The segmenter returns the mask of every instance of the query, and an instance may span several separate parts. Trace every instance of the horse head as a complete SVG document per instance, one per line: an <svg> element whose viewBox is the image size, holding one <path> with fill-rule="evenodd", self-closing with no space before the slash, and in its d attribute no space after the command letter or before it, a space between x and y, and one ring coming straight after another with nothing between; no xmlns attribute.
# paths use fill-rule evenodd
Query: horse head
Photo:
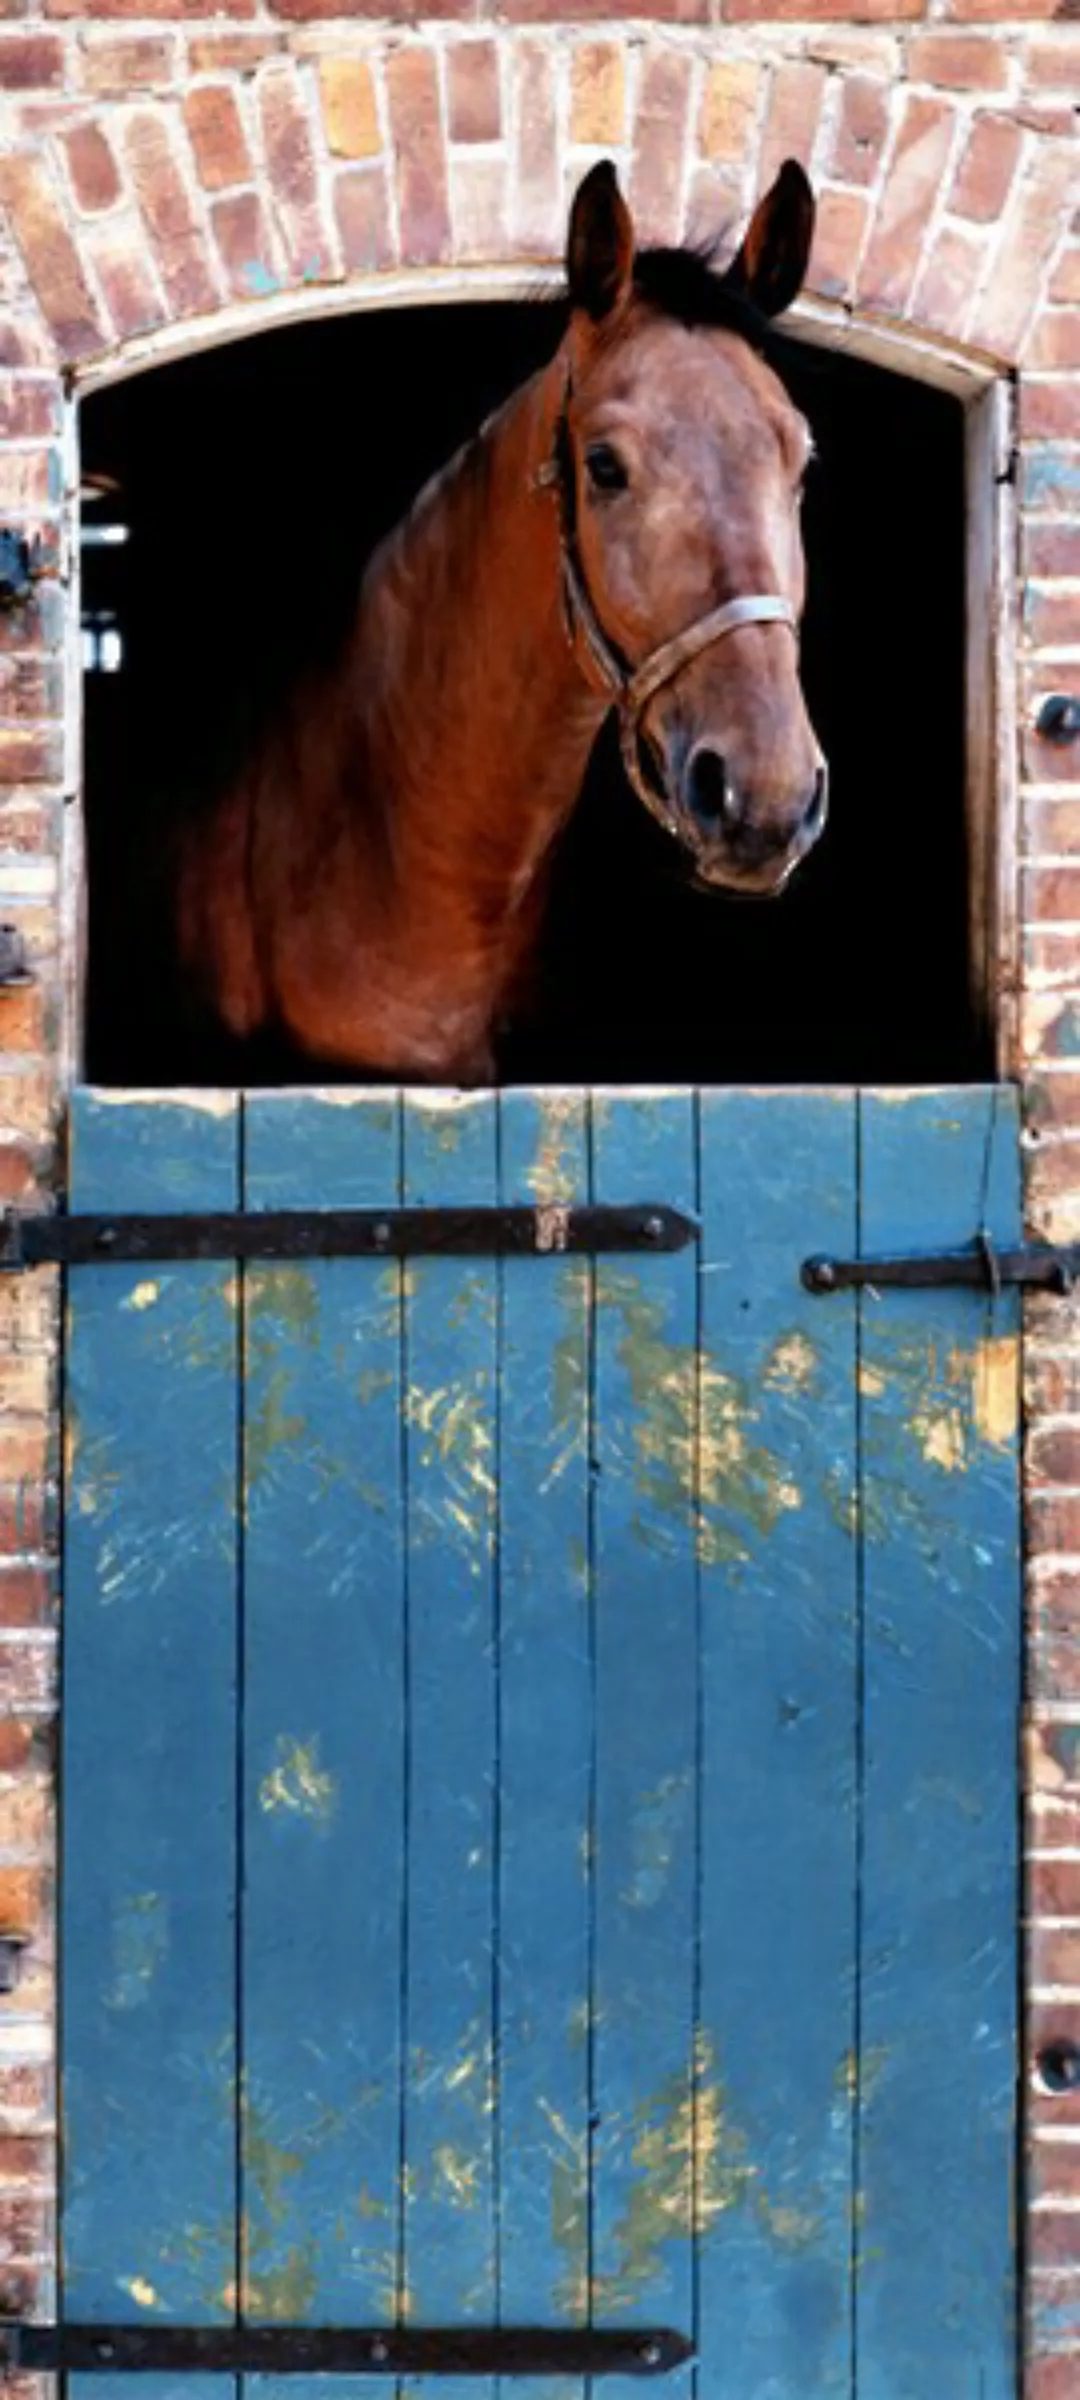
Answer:
<svg viewBox="0 0 1080 2400"><path fill-rule="evenodd" d="M733 263L722 276L693 250L636 250L632 218L609 162L594 167L578 189L570 215L567 270L571 315L565 346L566 381L551 473L560 493L563 568L570 622L584 671L619 704L626 769L640 796L693 857L699 882L759 894L776 894L823 830L827 805L827 772L799 684L797 631L806 589L799 500L812 445L809 430L766 356L770 321L793 301L805 273L814 223L814 200L802 169L789 160L756 211Z"/></svg>

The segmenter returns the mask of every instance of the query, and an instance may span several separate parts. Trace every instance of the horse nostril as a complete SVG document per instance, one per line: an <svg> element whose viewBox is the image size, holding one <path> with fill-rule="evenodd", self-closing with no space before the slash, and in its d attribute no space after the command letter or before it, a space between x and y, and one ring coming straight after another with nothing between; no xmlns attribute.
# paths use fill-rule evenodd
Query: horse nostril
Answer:
<svg viewBox="0 0 1080 2400"><path fill-rule="evenodd" d="M689 765L686 784L687 803L695 818L707 824L718 823L731 831L737 823L740 815L736 794L729 783L725 757L709 747L703 747L694 752Z"/></svg>

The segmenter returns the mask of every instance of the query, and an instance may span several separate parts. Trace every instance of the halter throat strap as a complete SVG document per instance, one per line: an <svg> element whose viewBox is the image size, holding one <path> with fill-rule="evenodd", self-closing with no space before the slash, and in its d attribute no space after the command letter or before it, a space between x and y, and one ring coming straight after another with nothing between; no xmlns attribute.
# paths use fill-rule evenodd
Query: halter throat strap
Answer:
<svg viewBox="0 0 1080 2400"><path fill-rule="evenodd" d="M559 510L561 572L568 636L575 649L582 647L601 687L618 709L623 763L630 782L652 814L670 832L678 836L679 828L663 794L645 779L639 758L639 723L650 698L702 652L736 630L751 623L784 623L797 639L798 620L789 600L777 594L754 594L737 597L716 608L653 651L635 669L601 627L584 579L578 551L572 453L568 413L571 390L570 380L556 425L551 459L539 479L556 487Z"/></svg>

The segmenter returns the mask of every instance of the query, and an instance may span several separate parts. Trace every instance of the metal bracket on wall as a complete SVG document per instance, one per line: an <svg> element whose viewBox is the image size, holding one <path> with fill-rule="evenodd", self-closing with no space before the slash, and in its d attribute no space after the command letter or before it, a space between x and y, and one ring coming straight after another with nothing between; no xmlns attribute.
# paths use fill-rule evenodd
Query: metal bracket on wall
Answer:
<svg viewBox="0 0 1080 2400"><path fill-rule="evenodd" d="M0 1229L0 1270L14 1271L43 1264L73 1265L187 1260L308 1259L362 1256L401 1258L423 1255L525 1256L677 1251L698 1237L695 1220L664 1203L642 1202L631 1206L542 1204L535 1206L201 1212L177 1214L35 1214L6 1211Z"/></svg>
<svg viewBox="0 0 1080 2400"><path fill-rule="evenodd" d="M562 2328L324 2328L281 2326L44 2325L0 2323L0 2374L158 2372L293 2375L352 2374L494 2377L632 2375L662 2375L695 2356L689 2338L668 2328L593 2330Z"/></svg>
<svg viewBox="0 0 1080 2400"><path fill-rule="evenodd" d="M854 1259L817 1255L805 1259L801 1269L801 1281L809 1292L824 1296L850 1288L896 1288L923 1289L962 1285L995 1294L1005 1287L1041 1289L1067 1298L1080 1279L1080 1244L1062 1245L1034 1243L998 1250L988 1235L979 1234L966 1249L921 1254L912 1253Z"/></svg>

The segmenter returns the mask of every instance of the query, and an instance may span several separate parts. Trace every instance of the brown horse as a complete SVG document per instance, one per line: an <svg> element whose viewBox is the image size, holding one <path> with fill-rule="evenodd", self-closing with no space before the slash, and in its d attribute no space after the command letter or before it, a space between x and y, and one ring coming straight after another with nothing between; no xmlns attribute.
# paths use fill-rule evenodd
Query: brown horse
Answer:
<svg viewBox="0 0 1080 2400"><path fill-rule="evenodd" d="M335 669L290 697L231 790L185 834L178 881L180 957L219 1025L241 1040L272 1029L333 1067L460 1082L491 1079L493 1033L534 944L550 852L573 807L599 726L613 703L620 711L624 764L633 787L694 859L698 881L764 894L778 892L825 822L825 766L799 688L796 637L804 584L798 496L811 445L806 427L765 358L767 322L796 296L813 232L813 198L800 168L786 163L724 277L689 251L634 251L633 224L610 165L596 166L578 189L568 228L568 330L549 366L526 383L430 485L369 563L348 641Z"/></svg>

